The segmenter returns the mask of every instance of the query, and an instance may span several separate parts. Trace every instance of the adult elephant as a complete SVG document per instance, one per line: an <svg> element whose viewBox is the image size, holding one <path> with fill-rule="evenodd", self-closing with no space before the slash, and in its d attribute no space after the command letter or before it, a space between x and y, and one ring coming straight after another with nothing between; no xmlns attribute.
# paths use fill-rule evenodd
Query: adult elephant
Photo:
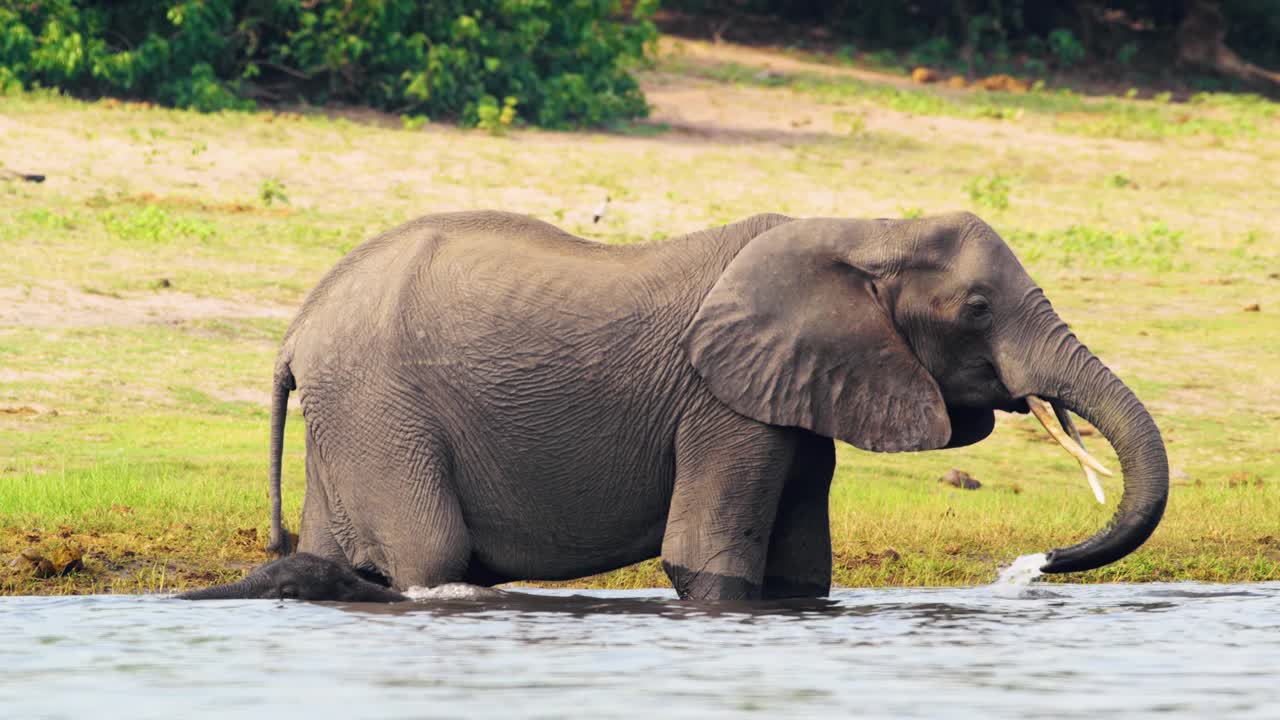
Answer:
<svg viewBox="0 0 1280 720"><path fill-rule="evenodd" d="M1142 545L1160 521L1167 498L1167 461L1159 430L1135 395L1074 337L998 234L971 213L909 220L799 219L769 214L659 242L617 247L587 241L528 217L496 211L424 216L365 243L345 257L311 293L287 333L276 365L272 413L272 547L287 552L280 516L280 457L288 393L299 389L306 423L306 490L299 550L402 589L459 581L487 585L506 581L569 579L658 556L680 597L706 599L825 595L832 579L827 496L835 462L833 438L873 452L917 451L969 445L991 433L994 409L1025 412L1045 397L1071 432L1068 408L1094 423L1117 450L1124 473L1124 494L1112 522L1085 542L1049 552L1044 572L1081 571L1111 563ZM1061 439L1084 462L1095 462L1067 437Z"/></svg>

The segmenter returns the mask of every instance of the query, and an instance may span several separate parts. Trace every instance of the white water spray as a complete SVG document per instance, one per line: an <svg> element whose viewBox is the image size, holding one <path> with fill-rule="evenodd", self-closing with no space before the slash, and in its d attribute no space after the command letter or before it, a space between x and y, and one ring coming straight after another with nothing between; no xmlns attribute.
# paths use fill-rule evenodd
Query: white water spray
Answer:
<svg viewBox="0 0 1280 720"><path fill-rule="evenodd" d="M1042 574L1040 569L1047 561L1046 555L1042 553L1019 556L1011 565L1001 570L997 580L990 586L996 596L1006 598L1024 598L1032 594L1030 587Z"/></svg>
<svg viewBox="0 0 1280 720"><path fill-rule="evenodd" d="M415 601L435 601L468 600L475 601L499 599L508 595L504 591L460 582L453 582L433 587L413 586L404 591L405 598Z"/></svg>

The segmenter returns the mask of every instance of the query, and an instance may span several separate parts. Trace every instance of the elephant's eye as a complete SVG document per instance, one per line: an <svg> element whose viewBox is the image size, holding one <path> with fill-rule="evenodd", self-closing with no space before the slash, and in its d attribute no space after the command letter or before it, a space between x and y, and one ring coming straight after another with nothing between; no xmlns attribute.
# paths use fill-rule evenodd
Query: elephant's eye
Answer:
<svg viewBox="0 0 1280 720"><path fill-rule="evenodd" d="M280 599L297 599L299 594L297 586L292 584L284 584L279 589L279 595Z"/></svg>
<svg viewBox="0 0 1280 720"><path fill-rule="evenodd" d="M980 296L976 296L966 301L965 308L969 321L977 328L985 329L991 324L992 320L991 309L988 301Z"/></svg>

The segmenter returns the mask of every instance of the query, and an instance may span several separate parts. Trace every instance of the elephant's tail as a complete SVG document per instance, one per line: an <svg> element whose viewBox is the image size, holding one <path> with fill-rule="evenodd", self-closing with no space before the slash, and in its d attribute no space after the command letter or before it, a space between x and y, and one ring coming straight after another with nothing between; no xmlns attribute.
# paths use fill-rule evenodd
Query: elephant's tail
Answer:
<svg viewBox="0 0 1280 720"><path fill-rule="evenodd" d="M271 516L270 538L267 551L282 556L287 555L290 551L290 540L288 531L282 521L282 507L281 474L284 429L287 415L289 393L297 386L286 361L277 365L273 381L271 415L271 436L269 482L270 486Z"/></svg>

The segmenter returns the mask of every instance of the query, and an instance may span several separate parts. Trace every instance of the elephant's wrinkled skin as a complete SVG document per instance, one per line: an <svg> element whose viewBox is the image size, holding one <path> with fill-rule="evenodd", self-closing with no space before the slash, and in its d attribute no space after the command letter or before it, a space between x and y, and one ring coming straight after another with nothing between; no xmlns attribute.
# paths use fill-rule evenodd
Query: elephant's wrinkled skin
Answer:
<svg viewBox="0 0 1280 720"><path fill-rule="evenodd" d="M1079 571L1112 562L1140 546L1159 523L1167 497L1167 462L1159 431L1136 397L1078 342L996 232L970 213L911 220L794 219L771 214L661 242L615 247L579 239L538 220L495 211L426 216L364 243L338 264L309 296L286 336L276 366L272 435L272 543L283 551L278 467L288 391L298 388L306 424L306 492L300 550L385 578L392 587L574 578L660 555L681 597L713 599L824 595L832 579L827 500L836 438L868 450L894 452L965 446L991 433L994 409L1026 412L1026 396L1040 395L1092 421L1117 449L1125 475L1125 493L1112 523L1084 543L1051 552L1046 572Z"/></svg>

